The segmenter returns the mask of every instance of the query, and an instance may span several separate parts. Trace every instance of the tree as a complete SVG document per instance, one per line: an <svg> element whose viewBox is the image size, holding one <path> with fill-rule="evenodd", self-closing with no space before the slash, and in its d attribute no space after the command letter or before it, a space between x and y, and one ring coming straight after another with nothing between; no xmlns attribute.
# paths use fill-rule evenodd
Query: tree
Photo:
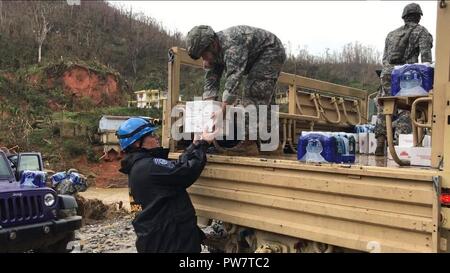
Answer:
<svg viewBox="0 0 450 273"><path fill-rule="evenodd" d="M42 47L47 37L47 35L51 30L53 26L50 22L49 18L51 13L54 9L56 3L52 2L42 1L31 1L29 6L31 10L32 16L32 29L35 36L35 39L38 45L38 63L40 63L42 58Z"/></svg>
<svg viewBox="0 0 450 273"><path fill-rule="evenodd" d="M3 2L4 1L0 0L0 27L3 23Z"/></svg>
<svg viewBox="0 0 450 273"><path fill-rule="evenodd" d="M146 44L144 40L145 31L148 25L144 24L137 20L133 15L132 10L130 12L130 29L128 43L128 52L130 59L134 77L135 81L137 77L138 65L138 57L141 52L144 48Z"/></svg>

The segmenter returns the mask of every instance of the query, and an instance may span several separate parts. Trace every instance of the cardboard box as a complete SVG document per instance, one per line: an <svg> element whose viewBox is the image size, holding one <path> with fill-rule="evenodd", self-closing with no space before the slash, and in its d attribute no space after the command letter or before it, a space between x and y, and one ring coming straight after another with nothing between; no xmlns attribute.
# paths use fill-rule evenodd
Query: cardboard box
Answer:
<svg viewBox="0 0 450 273"><path fill-rule="evenodd" d="M359 152L361 154L368 154L369 150L369 135L366 131L366 133L360 133L358 134Z"/></svg>
<svg viewBox="0 0 450 273"><path fill-rule="evenodd" d="M412 156L412 147L408 147L397 146L393 147L395 148L397 154L401 160L411 160ZM388 159L393 160L393 158L388 149L387 153L388 155Z"/></svg>
<svg viewBox="0 0 450 273"><path fill-rule="evenodd" d="M431 147L413 147L412 150L411 155L411 159L410 161L412 166L421 166L430 167L431 165Z"/></svg>
<svg viewBox="0 0 450 273"><path fill-rule="evenodd" d="M194 132L195 133L203 132L205 129L210 132L212 131L214 122L211 118L211 115L221 109L221 103L216 101L206 100L208 101L192 101L186 102L185 116L184 125L184 131L190 133Z"/></svg>
<svg viewBox="0 0 450 273"><path fill-rule="evenodd" d="M372 115L371 120L371 124L376 125L377 121L377 115Z"/></svg>
<svg viewBox="0 0 450 273"><path fill-rule="evenodd" d="M377 142L375 137L375 133L368 133L368 154L375 154L375 151L377 146Z"/></svg>
<svg viewBox="0 0 450 273"><path fill-rule="evenodd" d="M399 145L397 146L410 147L414 147L413 139L413 135L411 134L400 134L399 137ZM425 135L423 140L422 142L422 146L425 147L431 147L431 136L427 135Z"/></svg>
<svg viewBox="0 0 450 273"><path fill-rule="evenodd" d="M414 146L413 139L413 135L411 134L399 134L399 139L398 146L405 147L412 147Z"/></svg>

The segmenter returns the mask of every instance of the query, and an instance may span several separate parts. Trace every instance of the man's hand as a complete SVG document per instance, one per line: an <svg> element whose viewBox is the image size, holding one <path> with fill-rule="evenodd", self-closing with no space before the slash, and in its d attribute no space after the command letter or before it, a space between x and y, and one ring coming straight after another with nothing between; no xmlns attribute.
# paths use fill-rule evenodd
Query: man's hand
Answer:
<svg viewBox="0 0 450 273"><path fill-rule="evenodd" d="M194 137L194 144L198 144L202 139L210 144L213 142L219 130L216 127L215 131L214 131L210 133L206 130L201 134L195 134Z"/></svg>
<svg viewBox="0 0 450 273"><path fill-rule="evenodd" d="M224 102L222 102L222 104L221 109L217 111L212 113L211 118L214 120L219 117L222 117L222 119L225 112L226 112L226 108L227 104Z"/></svg>

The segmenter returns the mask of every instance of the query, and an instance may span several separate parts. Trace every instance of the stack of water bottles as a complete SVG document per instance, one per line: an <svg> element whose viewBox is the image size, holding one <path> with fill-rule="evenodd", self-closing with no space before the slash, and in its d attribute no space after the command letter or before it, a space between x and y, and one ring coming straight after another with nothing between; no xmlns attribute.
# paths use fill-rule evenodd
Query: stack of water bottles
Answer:
<svg viewBox="0 0 450 273"><path fill-rule="evenodd" d="M75 170L71 168L70 170L62 172L55 173L51 178L53 188L57 191L58 194L67 194L71 195L77 192L82 192L86 190L88 186L87 183L87 179L82 175Z"/></svg>
<svg viewBox="0 0 450 273"><path fill-rule="evenodd" d="M355 135L351 133L335 132L302 132L302 134L299 138L298 144L297 155L298 160L307 162L322 163L355 163L356 143L357 141Z"/></svg>
<svg viewBox="0 0 450 273"><path fill-rule="evenodd" d="M424 63L422 64L407 64L400 66L395 66L393 71L391 75L391 92L393 96L427 96L429 91L433 89L434 69L434 64Z"/></svg>
<svg viewBox="0 0 450 273"><path fill-rule="evenodd" d="M374 154L376 149L376 140L374 131L375 129L375 125L373 124L364 124L360 125L356 125L355 128L355 132L358 136L359 148L359 154Z"/></svg>
<svg viewBox="0 0 450 273"><path fill-rule="evenodd" d="M42 171L34 171L24 170L20 178L20 185L24 187L30 187L34 188L45 187L46 177L46 173Z"/></svg>

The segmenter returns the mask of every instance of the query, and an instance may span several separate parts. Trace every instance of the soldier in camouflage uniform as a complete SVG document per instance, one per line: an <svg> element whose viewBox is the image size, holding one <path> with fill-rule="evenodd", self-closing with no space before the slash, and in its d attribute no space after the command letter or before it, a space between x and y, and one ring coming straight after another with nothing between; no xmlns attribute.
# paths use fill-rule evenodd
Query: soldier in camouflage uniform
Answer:
<svg viewBox="0 0 450 273"><path fill-rule="evenodd" d="M206 71L203 99L212 99L217 100L221 77L224 73L226 80L222 100L223 111L227 105L236 104L239 85L245 74L244 94L241 102L244 106L254 105L258 108L259 104L269 106L275 104L275 86L286 58L285 50L280 40L273 34L265 30L244 25L231 27L217 33L209 26L201 25L193 28L187 35L188 51L191 58L196 59L203 58L203 64ZM244 152L248 155L257 155L258 151L255 141L245 140L232 149L238 153ZM250 130L257 130L256 125L246 123L246 137ZM267 122L270 126L270 111Z"/></svg>
<svg viewBox="0 0 450 273"><path fill-rule="evenodd" d="M432 55L431 51L433 40L432 36L427 29L419 24L421 17L423 14L419 5L414 3L406 5L403 11L402 18L405 23L405 25L389 33L386 39L383 57L383 68L381 74L381 82L382 88L377 97L391 96L391 73L396 65L419 63L419 53L423 62L432 62ZM375 135L377 139L377 147L375 154L381 156L385 154L386 132L386 125L382 107L378 104L378 112L377 123L375 129ZM412 131L410 115L409 111L400 111L397 118L393 123L393 127L395 128L396 140L398 140L398 134L410 134Z"/></svg>

